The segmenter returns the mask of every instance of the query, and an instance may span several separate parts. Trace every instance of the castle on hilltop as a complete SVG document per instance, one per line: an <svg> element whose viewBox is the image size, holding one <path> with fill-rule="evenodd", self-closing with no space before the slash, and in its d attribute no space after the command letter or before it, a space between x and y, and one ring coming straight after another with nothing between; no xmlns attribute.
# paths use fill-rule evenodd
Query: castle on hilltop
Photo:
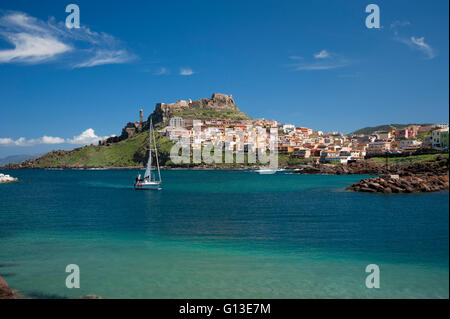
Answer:
<svg viewBox="0 0 450 319"><path fill-rule="evenodd" d="M130 122L123 128L120 136L113 136L103 141L99 141L99 145L106 145L119 142L149 129L150 117L153 119L153 123L163 123L168 126L171 118L180 118L187 123L192 121L192 119L213 119L217 117L228 118L232 117L236 120L246 120L250 119L245 113L240 111L236 105L232 95L228 95L219 93L215 93L209 98L198 99L194 101L190 99L186 100L179 100L173 103L157 103L153 112L144 122L143 117L143 110L141 109L139 113L139 122Z"/></svg>
<svg viewBox="0 0 450 319"><path fill-rule="evenodd" d="M215 110L219 112L229 111L234 112L240 112L235 103L232 95L228 95L219 93L214 93L211 98L200 99L193 101L191 99L185 100L180 100L174 103L157 103L154 112L153 111L154 118L157 122L161 122L168 123L169 119L173 116L175 116L184 111L193 110ZM195 117L195 113L191 115Z"/></svg>

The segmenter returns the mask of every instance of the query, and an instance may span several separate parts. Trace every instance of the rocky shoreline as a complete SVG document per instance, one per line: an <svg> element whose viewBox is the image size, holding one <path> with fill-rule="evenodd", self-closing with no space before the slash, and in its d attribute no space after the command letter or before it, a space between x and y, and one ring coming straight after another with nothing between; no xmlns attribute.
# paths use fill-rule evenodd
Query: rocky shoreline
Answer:
<svg viewBox="0 0 450 319"><path fill-rule="evenodd" d="M30 297L20 294L20 292L11 288L10 287L6 281L0 276L0 300L5 299L30 299ZM104 299L100 296L98 296L93 294L89 294L89 295L82 296L75 299Z"/></svg>
<svg viewBox="0 0 450 319"><path fill-rule="evenodd" d="M390 175L383 176L367 179L363 179L349 187L345 188L348 190L359 192L392 194L393 193L415 193L436 192L449 189L449 176L445 175L419 174L417 175L408 176Z"/></svg>
<svg viewBox="0 0 450 319"><path fill-rule="evenodd" d="M292 170L296 174L346 175L372 175L379 176L368 179L364 179L347 188L347 190L372 193L403 193L434 192L444 190L449 188L449 161L448 157L439 156L432 160L424 162L418 162L408 165L395 165L388 167L370 160L352 162L346 165L318 164L310 164L281 167L285 169ZM222 170L226 169L243 170L259 169L259 165L210 165L204 164L202 165L162 166L161 169L182 170ZM60 167L44 168L44 169L55 170L67 169L78 170L135 169L143 169L143 166L116 167L73 167L64 165ZM37 167L30 166L31 161L18 164L11 164L4 167L6 169L42 169Z"/></svg>
<svg viewBox="0 0 450 319"><path fill-rule="evenodd" d="M18 292L10 288L6 281L0 276L0 300L3 299L18 299L19 297Z"/></svg>
<svg viewBox="0 0 450 319"><path fill-rule="evenodd" d="M438 157L434 160L420 163L416 163L405 166L394 166L387 169L383 169L381 173L375 174L380 176L368 179L364 179L346 188L347 190L360 192L389 194L394 193L423 193L443 191L449 189L449 159Z"/></svg>

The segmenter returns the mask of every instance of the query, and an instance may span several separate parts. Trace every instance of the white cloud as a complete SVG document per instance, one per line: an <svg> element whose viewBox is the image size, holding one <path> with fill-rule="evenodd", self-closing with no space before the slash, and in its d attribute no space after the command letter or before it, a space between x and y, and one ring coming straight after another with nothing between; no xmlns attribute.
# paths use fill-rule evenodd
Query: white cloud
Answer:
<svg viewBox="0 0 450 319"><path fill-rule="evenodd" d="M21 147L48 144L68 144L81 145L96 144L99 140L103 140L111 136L106 136L102 137L96 135L94 130L91 127L77 136L75 136L71 139L65 139L60 137L44 136L40 138L34 139L28 139L21 137L16 140L9 138L0 138L0 146L23 146Z"/></svg>
<svg viewBox="0 0 450 319"><path fill-rule="evenodd" d="M56 23L54 17L46 22L30 16L25 13L19 12L10 12L0 17L0 37L12 45L12 49L0 50L0 63L41 63L45 62L69 55L71 61L68 66L77 68L86 67L90 67L107 64L127 63L136 57L127 51L120 41L108 34L95 32L84 26L78 29L68 29L63 22ZM77 49L78 45L84 49Z"/></svg>
<svg viewBox="0 0 450 319"><path fill-rule="evenodd" d="M314 60L309 59L309 61L303 58L299 59L292 59L292 57L288 57L292 60L298 60L298 62L290 65L289 66L292 70L297 71L315 71L328 70L340 68L347 66L350 62L342 56L335 54L330 54L327 50L323 50L313 55Z"/></svg>
<svg viewBox="0 0 450 319"><path fill-rule="evenodd" d="M59 137L44 136L38 140L37 143L40 144L59 144L64 143L64 139Z"/></svg>
<svg viewBox="0 0 450 319"><path fill-rule="evenodd" d="M18 138L20 139L14 140L10 138L0 138L0 145L3 146L31 146L39 144L60 144L65 142L64 138L48 136L43 136L43 137L36 139L27 139L23 137Z"/></svg>
<svg viewBox="0 0 450 319"><path fill-rule="evenodd" d="M424 37L417 37L413 36L407 37L399 35L399 29L403 27L409 26L412 24L408 21L396 21L391 24L390 28L393 30L395 36L394 39L399 42L405 44L411 48L411 49L420 51L429 59L433 59L436 55L435 51L430 45L426 43Z"/></svg>
<svg viewBox="0 0 450 319"><path fill-rule="evenodd" d="M340 63L330 64L322 64L316 63L318 64L310 64L300 65L295 68L295 70L300 71L307 70L305 71L323 70L327 70L339 68L343 67L347 64Z"/></svg>
<svg viewBox="0 0 450 319"><path fill-rule="evenodd" d="M95 66L107 64L119 64L128 62L132 59L127 52L123 50L114 51L102 50L98 50L92 58L90 58L86 61L75 65L74 68L92 67Z"/></svg>
<svg viewBox="0 0 450 319"><path fill-rule="evenodd" d="M10 138L0 138L0 145L12 145L14 144L14 140L13 140Z"/></svg>
<svg viewBox="0 0 450 319"><path fill-rule="evenodd" d="M433 48L428 44L425 42L425 38L423 37L417 37L411 36L410 38L406 39L407 38L396 37L395 39L398 41L407 45L412 49L421 51L427 58L428 59L433 59L436 55Z"/></svg>
<svg viewBox="0 0 450 319"><path fill-rule="evenodd" d="M181 67L180 72L179 74L185 76L189 76L194 74L194 71L192 69L188 68L182 68Z"/></svg>
<svg viewBox="0 0 450 319"><path fill-rule="evenodd" d="M57 55L71 50L71 47L51 37L41 37L24 33L12 34L5 37L14 45L14 49L0 51L0 63L17 62L26 62L35 63L47 60Z"/></svg>
<svg viewBox="0 0 450 319"><path fill-rule="evenodd" d="M314 58L317 59L322 59L329 58L330 56L330 54L325 50L321 50L323 51L318 52L320 53L314 54Z"/></svg>
<svg viewBox="0 0 450 319"><path fill-rule="evenodd" d="M67 143L81 145L94 144L98 143L99 140L103 140L109 137L110 136L101 137L97 136L92 128L89 128L77 136L74 136L73 139L67 139L66 141Z"/></svg>
<svg viewBox="0 0 450 319"><path fill-rule="evenodd" d="M417 38L413 36L410 39L411 41L417 48L418 49L424 53L431 59L435 57L434 51L431 47L431 46L426 43L425 42L425 37Z"/></svg>

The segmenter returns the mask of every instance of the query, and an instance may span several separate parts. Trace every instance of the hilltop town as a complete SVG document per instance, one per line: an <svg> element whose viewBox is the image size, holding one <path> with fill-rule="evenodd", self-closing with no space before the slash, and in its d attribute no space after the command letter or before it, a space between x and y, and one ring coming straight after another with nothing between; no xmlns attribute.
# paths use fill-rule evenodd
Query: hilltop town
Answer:
<svg viewBox="0 0 450 319"><path fill-rule="evenodd" d="M223 148L234 153L256 151L261 148L267 150L275 145L278 155L282 160L280 165L295 168L297 164L348 164L366 159L388 155L392 157L419 154L448 152L448 124L424 124L410 125L384 130L369 131L365 134L345 134L338 132L326 132L288 123L280 123L274 120L253 119L239 109L231 95L214 93L211 98L195 100L180 100L171 104L157 103L152 114L145 120L141 109L138 121L127 123L119 136L115 136L99 141L98 145L90 145L70 151L53 151L37 159L31 159L19 164L10 164L7 168L79 168L102 167L141 167L148 157L148 148L146 138L151 118L158 133L158 148L162 158L161 163L167 167L176 167L169 158L170 147L179 141L194 149L221 144ZM255 132L267 132L267 135L259 135L255 140ZM249 162L235 167L244 167Z"/></svg>
<svg viewBox="0 0 450 319"><path fill-rule="evenodd" d="M161 123L163 128L159 130L163 137L174 141L183 140L189 142L192 148L229 141L227 146L233 151L247 151L261 146L269 148L270 142L270 137L268 133L265 143L256 143L252 145L249 136L259 129L269 130L276 129L278 154L287 156L291 158L314 158L323 163L344 163L387 154L407 154L422 153L432 151L448 151L448 124L440 124L410 125L401 128L375 131L368 134L343 134L339 132L325 132L295 125L288 123L280 123L274 120L258 119L252 119L238 109L231 95L214 93L210 99L190 100L181 100L171 104L157 103L152 116L155 123ZM102 141L100 145L116 142L127 138L148 128L148 120L143 122L141 109L140 122L130 123L123 129L121 136ZM232 139L227 139L227 132L234 130ZM225 115L234 114L228 119Z"/></svg>

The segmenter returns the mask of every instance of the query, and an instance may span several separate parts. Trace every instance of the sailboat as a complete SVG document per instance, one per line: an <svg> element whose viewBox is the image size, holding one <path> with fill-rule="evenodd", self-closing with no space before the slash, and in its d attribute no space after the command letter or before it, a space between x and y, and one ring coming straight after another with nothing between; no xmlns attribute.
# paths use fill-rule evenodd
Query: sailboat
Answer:
<svg viewBox="0 0 450 319"><path fill-rule="evenodd" d="M159 164L155 137L152 124L152 119L150 119L149 138L149 158L143 180L139 174L134 184L134 188L138 190L157 190L161 189L161 185L162 183ZM158 181L152 172L152 138L153 140L156 161Z"/></svg>

